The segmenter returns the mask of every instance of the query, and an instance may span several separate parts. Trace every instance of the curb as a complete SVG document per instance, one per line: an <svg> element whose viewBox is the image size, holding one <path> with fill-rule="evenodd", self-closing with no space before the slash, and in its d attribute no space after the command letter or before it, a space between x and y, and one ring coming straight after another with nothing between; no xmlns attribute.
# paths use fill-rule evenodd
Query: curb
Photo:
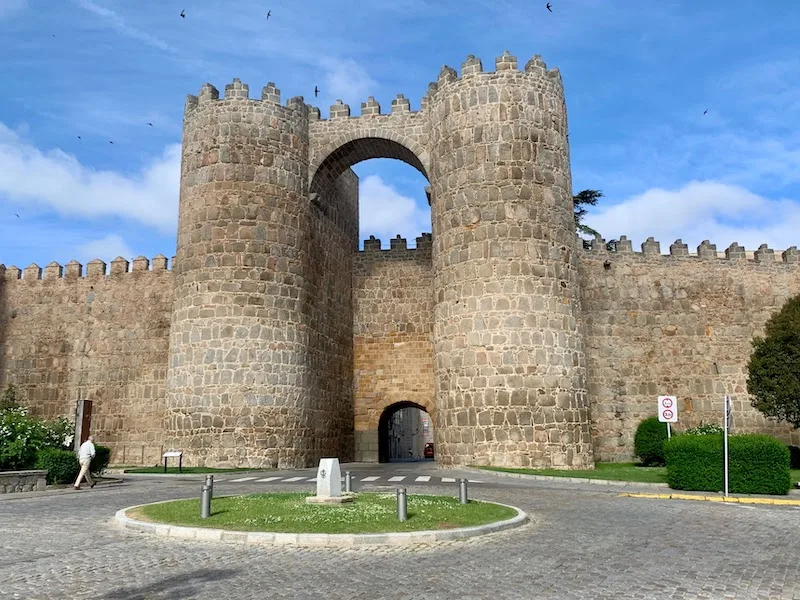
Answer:
<svg viewBox="0 0 800 600"><path fill-rule="evenodd" d="M160 502L134 506L117 511L114 520L115 524L122 528L167 537L252 544L262 546L352 547L382 545L397 546L456 540L494 533L519 527L529 522L529 516L519 508L499 503L491 503L517 510L517 515L508 520L477 526L444 530L427 530L412 532L368 534L318 534L253 532L170 525L138 521L127 516L126 511Z"/></svg>
<svg viewBox="0 0 800 600"><path fill-rule="evenodd" d="M679 493L673 494L624 493L618 494L623 497L658 499L671 499L701 501L730 503L751 504L781 505L800 506L800 500L769 498L755 498L736 496L715 496L684 494Z"/></svg>
<svg viewBox="0 0 800 600"><path fill-rule="evenodd" d="M207 475L221 476L224 475L236 475L240 474L243 476L254 473L268 472L265 470L254 470L252 471L220 472L216 473L135 473L126 471L116 472L114 474L123 475L126 477L138 478L139 477L143 478L147 477L166 478L195 477L201 478Z"/></svg>
<svg viewBox="0 0 800 600"><path fill-rule="evenodd" d="M660 488L668 488L668 483L637 482L621 480L614 480L594 479L571 477L549 476L505 472L471 467L459 467L451 470L461 470L474 473L487 474L519 479L525 479L543 481L548 481L578 483L585 483L610 486L616 485L623 486L630 486Z"/></svg>

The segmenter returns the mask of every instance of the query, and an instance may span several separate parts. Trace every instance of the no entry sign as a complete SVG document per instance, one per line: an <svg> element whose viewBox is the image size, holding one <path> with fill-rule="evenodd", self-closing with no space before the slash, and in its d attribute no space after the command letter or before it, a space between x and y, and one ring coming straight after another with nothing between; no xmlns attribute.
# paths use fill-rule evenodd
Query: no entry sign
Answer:
<svg viewBox="0 0 800 600"><path fill-rule="evenodd" d="M658 414L660 422L674 423L678 421L677 414L677 398L674 396L669 396L663 395L658 397Z"/></svg>

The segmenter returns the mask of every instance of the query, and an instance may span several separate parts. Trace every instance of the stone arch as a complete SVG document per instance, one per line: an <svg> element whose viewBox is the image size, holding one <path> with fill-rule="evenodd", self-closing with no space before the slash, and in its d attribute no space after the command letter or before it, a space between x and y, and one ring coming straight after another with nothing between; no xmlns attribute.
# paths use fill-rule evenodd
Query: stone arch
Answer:
<svg viewBox="0 0 800 600"><path fill-rule="evenodd" d="M393 403L384 408L380 413L377 426L378 434L378 463L390 462L390 443L388 435L389 422L392 416L402 409L409 408L415 408L425 412L433 423L433 416L428 408L416 402L407 400L402 401Z"/></svg>
<svg viewBox="0 0 800 600"><path fill-rule="evenodd" d="M363 161L376 158L388 158L400 160L415 168L430 181L430 161L428 151L415 140L397 132L383 132L371 129L363 132L349 132L338 137L318 151L312 160L309 169L309 180L311 191L320 186L320 180L323 173L333 181L349 168Z"/></svg>

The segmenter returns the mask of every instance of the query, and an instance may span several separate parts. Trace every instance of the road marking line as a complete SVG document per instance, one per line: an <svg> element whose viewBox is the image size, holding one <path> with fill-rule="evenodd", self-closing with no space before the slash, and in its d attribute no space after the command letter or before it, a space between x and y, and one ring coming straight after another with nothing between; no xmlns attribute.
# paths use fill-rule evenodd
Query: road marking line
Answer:
<svg viewBox="0 0 800 600"><path fill-rule="evenodd" d="M296 482L301 480L305 478L301 476L297 476L299 477L293 477L284 479L282 482Z"/></svg>
<svg viewBox="0 0 800 600"><path fill-rule="evenodd" d="M429 481L431 477L429 476L419 476L414 480L417 482L427 482Z"/></svg>
<svg viewBox="0 0 800 600"><path fill-rule="evenodd" d="M393 476L388 479L389 482L400 482L404 480L405 478L405 476Z"/></svg>
<svg viewBox="0 0 800 600"><path fill-rule="evenodd" d="M263 482L265 483L277 480L281 478L281 477L280 477L275 476L266 478L260 479L258 479L257 482Z"/></svg>
<svg viewBox="0 0 800 600"><path fill-rule="evenodd" d="M484 483L483 481L477 480L468 480L468 483L478 483L476 484Z"/></svg>
<svg viewBox="0 0 800 600"><path fill-rule="evenodd" d="M318 478L314 477L312 478L307 479L308 482L316 482Z"/></svg>
<svg viewBox="0 0 800 600"><path fill-rule="evenodd" d="M456 480L453 478L446 477L442 477L441 479L443 483L454 483Z"/></svg>
<svg viewBox="0 0 800 600"><path fill-rule="evenodd" d="M379 476L369 476L361 479L360 481L365 482L370 482L375 481L379 479Z"/></svg>
<svg viewBox="0 0 800 600"><path fill-rule="evenodd" d="M235 483L240 482L244 482L256 479L256 477L243 477L245 478L241 478L232 480L229 481Z"/></svg>
<svg viewBox="0 0 800 600"><path fill-rule="evenodd" d="M629 493L620 493L621 497L661 499L673 499L718 502L749 504L788 505L800 506L800 500L779 499L767 498L754 498L730 496L729 497L719 496L694 495L677 493L673 494Z"/></svg>

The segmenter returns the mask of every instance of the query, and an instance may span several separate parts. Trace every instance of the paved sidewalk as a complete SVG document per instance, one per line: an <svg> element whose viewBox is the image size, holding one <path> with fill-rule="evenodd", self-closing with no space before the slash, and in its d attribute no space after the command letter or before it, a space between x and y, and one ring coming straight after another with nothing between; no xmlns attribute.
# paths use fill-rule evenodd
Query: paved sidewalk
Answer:
<svg viewBox="0 0 800 600"><path fill-rule="evenodd" d="M198 482L162 479L130 480L124 484L75 493L18 498L0 503L0 597L27 599L71 598L143 600L167 598L408 599L502 599L765 598L800 598L800 512L798 508L627 498L604 486L560 486L555 482L520 482L508 479L509 486L471 486L472 497L519 506L535 521L517 530L474 539L412 548L326 549L271 548L156 537L122 530L110 524L117 509L135 504L198 495ZM455 493L451 485L408 486L410 493ZM225 493L250 493L249 482L231 484ZM289 484L274 489L297 490Z"/></svg>

